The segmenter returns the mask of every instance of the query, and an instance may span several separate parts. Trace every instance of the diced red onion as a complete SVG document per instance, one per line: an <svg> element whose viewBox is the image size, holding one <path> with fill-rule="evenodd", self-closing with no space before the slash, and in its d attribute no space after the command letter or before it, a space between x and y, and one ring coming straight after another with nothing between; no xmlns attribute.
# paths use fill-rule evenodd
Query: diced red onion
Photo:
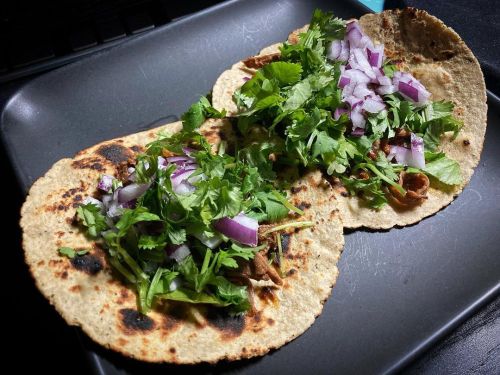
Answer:
<svg viewBox="0 0 500 375"><path fill-rule="evenodd" d="M117 201L113 200L110 204L108 209L107 212L107 216L111 218L114 218L122 215L123 211L123 208Z"/></svg>
<svg viewBox="0 0 500 375"><path fill-rule="evenodd" d="M243 81L245 81L245 82L250 80L250 77L243 77Z"/></svg>
<svg viewBox="0 0 500 375"><path fill-rule="evenodd" d="M353 21L347 24L346 33L347 31L346 37L349 42L349 44L351 48L356 47L358 47L361 40L364 35L361 30L357 22Z"/></svg>
<svg viewBox="0 0 500 375"><path fill-rule="evenodd" d="M186 181L182 181L182 182L175 186L173 186L173 190L176 194L181 195L186 195L191 193L195 191L196 189L193 185Z"/></svg>
<svg viewBox="0 0 500 375"><path fill-rule="evenodd" d="M385 95L394 93L396 90L396 89L392 84L390 85L383 85L379 86L376 90L377 93L381 95Z"/></svg>
<svg viewBox="0 0 500 375"><path fill-rule="evenodd" d="M108 193L111 192L111 191L113 184L114 177L109 175L102 175L97 187L101 190Z"/></svg>
<svg viewBox="0 0 500 375"><path fill-rule="evenodd" d="M363 128L355 128L351 133L352 136L359 137L363 136L365 133L365 129Z"/></svg>
<svg viewBox="0 0 500 375"><path fill-rule="evenodd" d="M374 99L369 98L365 99L362 105L362 109L368 112L373 113L377 113L385 109L385 105L379 101L378 101Z"/></svg>
<svg viewBox="0 0 500 375"><path fill-rule="evenodd" d="M105 208L107 209L111 203L112 201L112 196L111 194L107 194L102 197L102 202Z"/></svg>
<svg viewBox="0 0 500 375"><path fill-rule="evenodd" d="M337 60L342 61L347 61L349 56L350 50L349 44L347 41L343 40L341 40L341 51L339 56Z"/></svg>
<svg viewBox="0 0 500 375"><path fill-rule="evenodd" d="M103 203L97 199L92 197L86 197L82 202L83 205L90 204L92 204L98 207L102 210L104 207Z"/></svg>
<svg viewBox="0 0 500 375"><path fill-rule="evenodd" d="M187 164L191 164L196 163L195 159L191 157L187 156L171 156L173 157L169 157L165 160L169 163L177 164L178 165Z"/></svg>
<svg viewBox="0 0 500 375"><path fill-rule="evenodd" d="M384 45L378 45L372 48L367 48L367 52L368 60L371 66L374 67L380 68L382 65L384 53Z"/></svg>
<svg viewBox="0 0 500 375"><path fill-rule="evenodd" d="M424 145L423 138L419 137L413 133L411 133L411 148L412 160L412 164L408 164L411 166L422 169L425 168Z"/></svg>
<svg viewBox="0 0 500 375"><path fill-rule="evenodd" d="M370 95L373 94L373 91L369 89L365 83L359 83L355 88L353 92L353 95L358 98L360 99L364 99L365 97Z"/></svg>
<svg viewBox="0 0 500 375"><path fill-rule="evenodd" d="M219 220L214 223L214 228L221 233L234 240L250 246L257 246L258 242L258 230L259 226L257 220L254 219L247 216L242 212L233 218L226 217Z"/></svg>
<svg viewBox="0 0 500 375"><path fill-rule="evenodd" d="M421 169L425 168L425 162L423 140L419 137L413 134L411 136L411 150L405 147L397 146L390 146L390 154L387 156L388 160L396 159L397 163Z"/></svg>
<svg viewBox="0 0 500 375"><path fill-rule="evenodd" d="M187 165L176 169L171 175L171 179L172 177L173 179L180 175L181 175L189 171L193 171L197 169L198 168L197 165Z"/></svg>
<svg viewBox="0 0 500 375"><path fill-rule="evenodd" d="M346 70L343 74L343 76L350 78L350 81L353 81L357 83L369 83L371 79L362 71L357 69L349 69L351 70Z"/></svg>
<svg viewBox="0 0 500 375"><path fill-rule="evenodd" d="M147 190L150 187L151 183L140 184L136 183L131 184L121 188L117 189L117 201L121 204L129 202L138 198L144 194Z"/></svg>
<svg viewBox="0 0 500 375"><path fill-rule="evenodd" d="M419 87L417 88L410 84L400 81L398 84L398 90L401 94L405 98L412 101L418 105L426 104L431 94L426 90Z"/></svg>
<svg viewBox="0 0 500 375"><path fill-rule="evenodd" d="M168 258L172 259L179 263L191 254L190 250L188 246L184 244L180 245L171 245L167 246L166 250Z"/></svg>
<svg viewBox="0 0 500 375"><path fill-rule="evenodd" d="M346 109L342 108L337 108L334 113L334 119L337 120L341 117L342 114L350 112Z"/></svg>
<svg viewBox="0 0 500 375"><path fill-rule="evenodd" d="M338 85L341 89L350 84L351 81L350 78L341 75L339 81Z"/></svg>
<svg viewBox="0 0 500 375"><path fill-rule="evenodd" d="M136 174L135 169L134 167L129 167L127 170L129 174L129 175L127 179L132 182L135 182L136 178Z"/></svg>
<svg viewBox="0 0 500 375"><path fill-rule="evenodd" d="M183 151L185 155L190 156L190 154L197 151L198 150L188 147L183 147L182 150Z"/></svg>
<svg viewBox="0 0 500 375"><path fill-rule="evenodd" d="M358 64L357 65L361 71L362 70L370 79L375 79L376 77L375 73L372 68L363 49L351 49L351 56L353 56L353 61L351 61L351 65L355 68L354 64Z"/></svg>
<svg viewBox="0 0 500 375"><path fill-rule="evenodd" d="M358 105L362 104L363 100L360 99L354 96L350 96L345 99L345 102L349 104L351 109L353 109L357 107Z"/></svg>
<svg viewBox="0 0 500 375"><path fill-rule="evenodd" d="M192 235L196 238L206 246L212 249L216 248L222 241L222 239L220 235L216 233L214 236L210 237L206 236L203 232L196 232Z"/></svg>
<svg viewBox="0 0 500 375"><path fill-rule="evenodd" d="M177 290L182 284L182 279L179 277L175 277L171 282L169 286L169 291L171 292Z"/></svg>
<svg viewBox="0 0 500 375"><path fill-rule="evenodd" d="M350 116L353 126L354 130L356 128L365 128L366 120L360 110L359 107L358 107L351 111Z"/></svg>
<svg viewBox="0 0 500 375"><path fill-rule="evenodd" d="M340 40L333 40L330 45L327 52L327 58L329 58L331 60L337 60L340 55L342 49L342 45Z"/></svg>

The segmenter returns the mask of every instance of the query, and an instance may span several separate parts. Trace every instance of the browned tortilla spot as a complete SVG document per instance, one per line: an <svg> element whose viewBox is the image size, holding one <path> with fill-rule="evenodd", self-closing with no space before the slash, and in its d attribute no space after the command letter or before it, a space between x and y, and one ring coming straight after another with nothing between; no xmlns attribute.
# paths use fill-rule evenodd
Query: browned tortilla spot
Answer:
<svg viewBox="0 0 500 375"><path fill-rule="evenodd" d="M98 148L97 153L102 156L107 160L116 165L126 161L134 155L130 151L130 150L119 144L115 143L109 143L111 144L106 144Z"/></svg>
<svg viewBox="0 0 500 375"><path fill-rule="evenodd" d="M155 324L154 320L147 316L141 313L134 309L127 308L119 310L121 323L122 323L125 329L125 333L130 335L139 332L144 332L153 330L155 328Z"/></svg>
<svg viewBox="0 0 500 375"><path fill-rule="evenodd" d="M205 317L209 325L214 328L218 330L226 336L237 336L241 334L245 326L245 319L240 315L232 316L220 308L208 307Z"/></svg>
<svg viewBox="0 0 500 375"><path fill-rule="evenodd" d="M86 273L90 275L95 275L103 269L103 264L101 259L93 254L88 253L81 256L76 256L71 259L71 263L75 269Z"/></svg>

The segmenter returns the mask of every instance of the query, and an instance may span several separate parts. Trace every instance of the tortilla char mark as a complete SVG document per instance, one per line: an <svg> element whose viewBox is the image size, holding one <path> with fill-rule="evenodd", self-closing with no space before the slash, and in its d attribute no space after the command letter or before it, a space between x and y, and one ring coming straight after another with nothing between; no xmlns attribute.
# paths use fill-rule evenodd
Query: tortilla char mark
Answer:
<svg viewBox="0 0 500 375"><path fill-rule="evenodd" d="M233 338L241 335L245 327L245 319L242 315L232 316L228 314L228 313L221 309L215 308L208 308L208 309L205 315L208 324L212 327L218 330L222 333L223 338Z"/></svg>
<svg viewBox="0 0 500 375"><path fill-rule="evenodd" d="M119 310L121 323L123 324L123 328L125 333L131 335L140 332L145 332L150 331L154 329L156 325L154 320L146 315L143 314L134 309L128 308L123 309Z"/></svg>
<svg viewBox="0 0 500 375"><path fill-rule="evenodd" d="M71 263L75 269L86 273L90 275L95 275L101 271L104 267L101 258L93 254L85 254L80 256L77 256L71 259Z"/></svg>
<svg viewBox="0 0 500 375"><path fill-rule="evenodd" d="M281 233L281 244L283 253L284 253L288 252L290 245L290 243L291 235L287 233L283 233L282 235Z"/></svg>
<svg viewBox="0 0 500 375"><path fill-rule="evenodd" d="M129 160L133 155L131 150L117 143L111 143L103 145L97 149L96 153L115 165L118 165Z"/></svg>

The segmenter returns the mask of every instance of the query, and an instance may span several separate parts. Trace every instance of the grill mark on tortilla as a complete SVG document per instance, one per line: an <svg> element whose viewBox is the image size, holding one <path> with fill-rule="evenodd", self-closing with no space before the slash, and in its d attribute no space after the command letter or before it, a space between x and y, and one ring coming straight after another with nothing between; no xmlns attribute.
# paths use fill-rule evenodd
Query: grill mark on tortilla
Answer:
<svg viewBox="0 0 500 375"><path fill-rule="evenodd" d="M240 315L234 316L230 316L226 311L219 308L209 307L205 315L208 324L212 327L218 330L223 334L223 338L232 338L241 335L245 327L245 319Z"/></svg>
<svg viewBox="0 0 500 375"><path fill-rule="evenodd" d="M287 233L283 233L282 235L281 233L281 238L282 252L284 253L288 252L288 251L290 247L290 240L291 235Z"/></svg>
<svg viewBox="0 0 500 375"><path fill-rule="evenodd" d="M115 165L118 165L126 161L133 156L130 150L123 146L119 144L115 143L107 144L102 146L97 149L96 153L100 155Z"/></svg>
<svg viewBox="0 0 500 375"><path fill-rule="evenodd" d="M155 328L156 325L153 319L141 313L134 309L128 308L123 309L119 310L120 315L120 319L123 324L124 332L129 335L137 333L142 331L143 332L150 331Z"/></svg>
<svg viewBox="0 0 500 375"><path fill-rule="evenodd" d="M88 158L83 158L72 162L71 166L76 169L90 169L98 171L104 171L105 169L100 158L92 157L86 157Z"/></svg>
<svg viewBox="0 0 500 375"><path fill-rule="evenodd" d="M309 209L311 207L311 203L302 201L298 206L299 209L302 210Z"/></svg>
<svg viewBox="0 0 500 375"><path fill-rule="evenodd" d="M93 254L85 254L80 256L77 256L71 259L71 263L75 269L86 273L90 275L95 275L103 269L103 264L101 259L97 256Z"/></svg>
<svg viewBox="0 0 500 375"><path fill-rule="evenodd" d="M265 286L264 285L257 293L258 296L262 302L275 305L276 304L278 300L276 295L271 287Z"/></svg>

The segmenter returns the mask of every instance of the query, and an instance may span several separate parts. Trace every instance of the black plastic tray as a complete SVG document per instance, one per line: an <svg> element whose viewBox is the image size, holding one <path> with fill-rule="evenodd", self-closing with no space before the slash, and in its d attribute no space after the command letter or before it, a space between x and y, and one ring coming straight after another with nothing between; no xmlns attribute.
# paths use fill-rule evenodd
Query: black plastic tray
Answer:
<svg viewBox="0 0 500 375"><path fill-rule="evenodd" d="M279 373L377 373L397 370L426 349L500 290L499 223L500 215L500 160L496 146L500 143L500 100L489 92L488 130L481 161L468 187L448 208L414 226L382 232L355 231L346 235L346 245L340 264L340 278L321 316L304 335L277 351L263 358L215 366L196 366L198 372ZM218 75L235 61L254 53L262 47L284 39L289 31L306 23L315 7L334 10L341 17L357 17L369 10L352 1L343 2L292 0L275 2L238 0L225 3L168 25L148 34L35 79L15 92L2 110L0 121L2 140L24 191L55 162L99 141L145 129L177 117L194 101L209 91ZM96 371L103 374L142 372L188 371L194 368L137 363L93 345L83 338Z"/></svg>

